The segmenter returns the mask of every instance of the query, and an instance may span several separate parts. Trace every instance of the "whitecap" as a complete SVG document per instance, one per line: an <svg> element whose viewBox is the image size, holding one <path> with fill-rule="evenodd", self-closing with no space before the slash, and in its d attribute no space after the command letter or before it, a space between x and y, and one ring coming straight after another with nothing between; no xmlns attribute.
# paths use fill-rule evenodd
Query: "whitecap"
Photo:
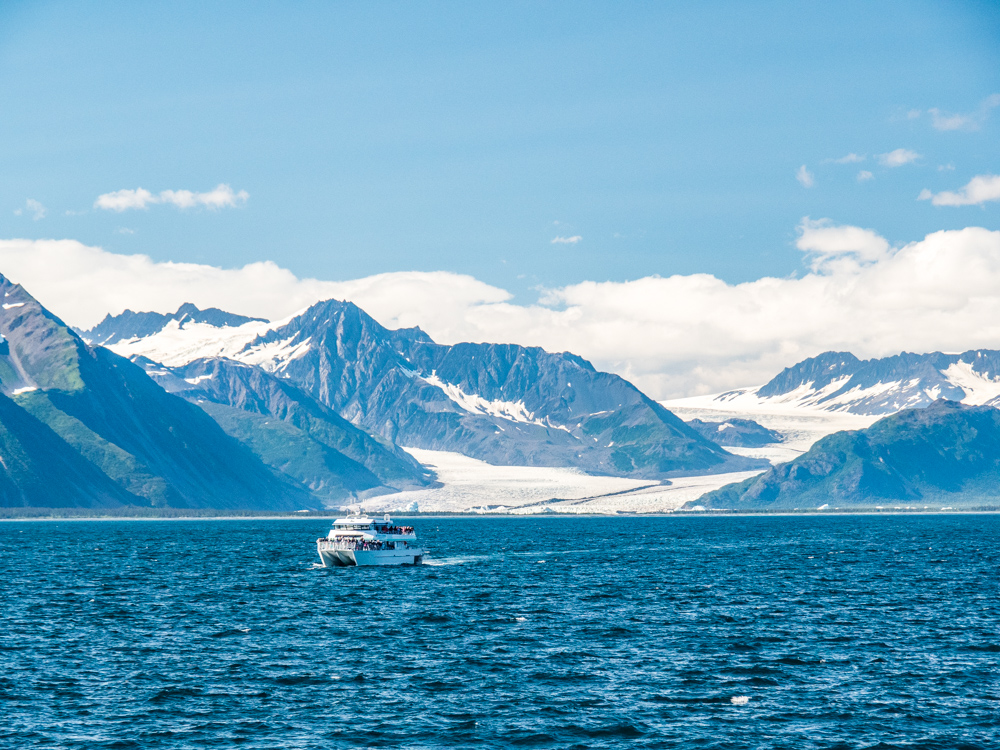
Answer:
<svg viewBox="0 0 1000 750"><path fill-rule="evenodd" d="M733 696L731 699L731 704L736 705L742 706L748 704L750 700L750 696Z"/></svg>

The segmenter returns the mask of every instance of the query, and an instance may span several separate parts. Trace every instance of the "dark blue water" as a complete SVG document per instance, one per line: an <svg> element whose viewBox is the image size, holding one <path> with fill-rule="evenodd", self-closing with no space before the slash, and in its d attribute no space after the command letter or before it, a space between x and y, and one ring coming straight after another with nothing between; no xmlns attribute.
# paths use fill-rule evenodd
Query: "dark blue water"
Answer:
<svg viewBox="0 0 1000 750"><path fill-rule="evenodd" d="M863 517L420 519L415 522L436 563L409 569L316 569L315 540L328 526L316 521L19 522L0 525L0 746L14 748L646 747L709 748L1000 748L1000 586L1000 516Z"/></svg>

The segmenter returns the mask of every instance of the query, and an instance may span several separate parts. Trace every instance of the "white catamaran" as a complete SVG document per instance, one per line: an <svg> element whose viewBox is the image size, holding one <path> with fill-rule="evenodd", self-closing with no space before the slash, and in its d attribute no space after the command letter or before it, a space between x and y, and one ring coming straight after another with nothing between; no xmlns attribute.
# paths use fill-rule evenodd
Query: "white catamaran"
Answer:
<svg viewBox="0 0 1000 750"><path fill-rule="evenodd" d="M324 567L368 565L409 565L420 564L425 553L416 543L416 537L413 527L394 525L388 513L379 521L363 515L353 515L346 518L336 519L327 537L317 539L317 549Z"/></svg>

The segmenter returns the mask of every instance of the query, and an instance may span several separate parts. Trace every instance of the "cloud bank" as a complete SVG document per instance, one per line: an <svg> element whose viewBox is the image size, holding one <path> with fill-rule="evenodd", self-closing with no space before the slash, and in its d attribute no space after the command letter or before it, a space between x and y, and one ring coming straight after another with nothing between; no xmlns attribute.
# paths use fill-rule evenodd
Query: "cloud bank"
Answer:
<svg viewBox="0 0 1000 750"><path fill-rule="evenodd" d="M398 272L349 281L304 280L268 261L231 269L184 263L159 263L141 255L117 255L70 240L0 240L0 271L19 283L68 322L85 328L122 309L172 311L185 301L273 319L284 317L318 300L331 297L353 300L388 327L419 325L442 344L464 341L512 342L580 353L598 367L626 376L654 397L663 398L713 392L765 382L786 366L826 350L849 350L862 357L891 355L903 351L958 351L979 347L1000 348L1000 232L977 228L937 232L901 247L894 247L874 230L804 218L796 242L809 269L803 275L730 284L709 274L654 276L622 282L586 282L545 290L534 304L515 304L508 292L468 276L449 273Z"/></svg>
<svg viewBox="0 0 1000 750"><path fill-rule="evenodd" d="M226 207L235 207L246 203L250 195L244 190L235 193L228 184L220 184L211 191L199 193L188 190L165 190L156 195L142 188L120 190L99 195L94 204L95 208L120 212L135 209L146 209L153 204L170 204L183 209L194 208L199 206L217 210Z"/></svg>

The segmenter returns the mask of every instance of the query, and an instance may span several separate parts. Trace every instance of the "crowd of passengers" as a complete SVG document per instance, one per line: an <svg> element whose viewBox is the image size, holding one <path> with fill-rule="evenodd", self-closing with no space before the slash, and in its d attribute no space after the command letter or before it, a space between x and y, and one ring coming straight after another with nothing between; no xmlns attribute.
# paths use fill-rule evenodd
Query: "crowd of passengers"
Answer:
<svg viewBox="0 0 1000 750"><path fill-rule="evenodd" d="M376 526L376 532L384 534L389 534L404 535L413 534L415 528L407 526Z"/></svg>
<svg viewBox="0 0 1000 750"><path fill-rule="evenodd" d="M390 550L394 550L396 546L395 542L385 542L373 540L342 540L337 540L337 548L347 550L369 551Z"/></svg>

